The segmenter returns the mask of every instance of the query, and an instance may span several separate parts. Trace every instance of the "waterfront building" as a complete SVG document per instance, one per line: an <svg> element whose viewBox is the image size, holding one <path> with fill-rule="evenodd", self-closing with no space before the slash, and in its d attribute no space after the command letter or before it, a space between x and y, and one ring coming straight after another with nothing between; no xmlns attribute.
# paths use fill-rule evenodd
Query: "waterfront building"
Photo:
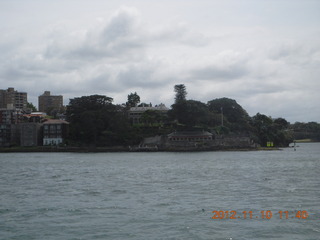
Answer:
<svg viewBox="0 0 320 240"><path fill-rule="evenodd" d="M256 148L258 145L248 136L236 134L234 135L217 135L204 130L202 131L176 131L171 133L167 135L159 135L157 136L144 138L137 147L132 147L131 150L134 151L154 151L158 150L177 151L192 151L207 150L230 149L234 148L237 149L247 149Z"/></svg>
<svg viewBox="0 0 320 240"><path fill-rule="evenodd" d="M16 125L22 121L22 112L21 110L13 109L1 108L0 111L0 146L5 147L5 146L16 145L20 142L19 137L17 137L19 133L19 129Z"/></svg>
<svg viewBox="0 0 320 240"><path fill-rule="evenodd" d="M41 129L42 124L38 123L33 123L29 122L31 123L23 123L19 124L20 128L20 145L26 147L34 146L38 146L41 145L42 134Z"/></svg>
<svg viewBox="0 0 320 240"><path fill-rule="evenodd" d="M184 132L175 132L168 134L168 140L171 142L197 142L212 141L213 139L213 134L209 132L205 131L186 131Z"/></svg>
<svg viewBox="0 0 320 240"><path fill-rule="evenodd" d="M10 146L11 138L11 124L0 124L0 146L3 147Z"/></svg>
<svg viewBox="0 0 320 240"><path fill-rule="evenodd" d="M55 119L49 119L43 123L43 145L58 145L63 143L68 134L69 127L69 123L67 121Z"/></svg>

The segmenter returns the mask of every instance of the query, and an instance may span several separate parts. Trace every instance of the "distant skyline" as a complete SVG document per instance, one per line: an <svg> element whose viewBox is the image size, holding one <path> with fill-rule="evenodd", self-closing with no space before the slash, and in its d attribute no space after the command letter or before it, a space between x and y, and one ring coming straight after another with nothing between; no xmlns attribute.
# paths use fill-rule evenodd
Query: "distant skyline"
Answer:
<svg viewBox="0 0 320 240"><path fill-rule="evenodd" d="M224 1L206 0L165 0L161 1L139 0L70 0L66 1L58 0L20 0L0 1L0 77L1 89L12 87L19 91L28 93L28 100L38 107L38 96L47 90L53 95L63 95L64 104L68 104L70 98L99 94L114 98L114 104L126 103L128 93L137 92L143 102L155 104L165 103L169 108L174 101L174 84L185 84L188 93L187 98L206 102L216 98L226 97L234 99L252 116L259 112L273 118L282 117L293 123L297 121L303 122L320 121L319 103L320 99L320 0L228 0Z"/></svg>

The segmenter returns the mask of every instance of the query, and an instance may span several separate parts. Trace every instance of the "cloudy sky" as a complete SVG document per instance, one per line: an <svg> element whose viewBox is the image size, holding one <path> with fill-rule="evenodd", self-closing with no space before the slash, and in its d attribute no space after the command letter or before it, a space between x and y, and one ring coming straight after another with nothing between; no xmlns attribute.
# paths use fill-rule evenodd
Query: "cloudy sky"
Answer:
<svg viewBox="0 0 320 240"><path fill-rule="evenodd" d="M27 92L29 101L38 106L37 97L48 89L53 95L63 95L66 105L71 98L94 94L102 94L114 98L114 103L119 104L126 102L128 93L137 92L143 102L156 104L163 103L170 107L174 100L173 88L175 84L185 84L188 92L187 98L206 102L215 98L226 97L234 99L252 116L258 112L274 117L282 117L293 123L297 121L307 122L312 121L320 122L320 0L236 0L232 1L206 0L80 0L0 0L0 89L12 87L19 91Z"/></svg>

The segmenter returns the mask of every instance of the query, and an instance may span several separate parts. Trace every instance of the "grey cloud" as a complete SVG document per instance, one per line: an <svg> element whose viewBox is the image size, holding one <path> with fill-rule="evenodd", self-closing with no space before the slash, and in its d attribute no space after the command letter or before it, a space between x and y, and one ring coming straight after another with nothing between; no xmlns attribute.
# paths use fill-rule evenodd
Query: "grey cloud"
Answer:
<svg viewBox="0 0 320 240"><path fill-rule="evenodd" d="M206 18L198 25L193 23L191 18L182 17L182 21L187 21L191 24L169 23L164 19L161 12L144 13L143 19L131 9L122 8L113 15L105 16L109 19L92 22L86 19L75 18L70 22L70 16L65 15L56 22L40 24L42 29L27 28L22 31L12 30L14 35L9 35L0 39L1 60L0 71L0 80L3 88L12 86L21 91L27 91L34 99L45 90L50 90L56 94L64 94L65 98L97 93L119 98L124 102L128 92L136 90L142 98L147 96L146 101L155 101L162 97L170 105L174 98L173 86L177 83L186 83L190 97L205 102L217 97L229 97L237 100L257 102L252 109L264 112L266 98L278 97L269 107L271 116L274 103L287 101L283 96L293 89L300 92L299 99L304 95L309 96L311 91L319 90L318 82L320 58L318 38L319 32L311 37L303 36L297 31L290 40L285 30L282 35L272 29L266 35L247 34L246 28L251 26L242 26L243 28L228 28L206 25ZM92 21L104 12L102 8L99 14L88 12ZM308 104L315 103L318 98L314 96L305 100ZM14 27L8 21L8 29ZM215 36L225 36L219 39ZM181 16L177 15L173 21ZM146 18L146 22L139 21ZM80 24L86 20L86 24Z"/></svg>
<svg viewBox="0 0 320 240"><path fill-rule="evenodd" d="M89 29L85 35L78 36L69 36L69 38L56 41L49 45L46 51L46 56L50 58L58 57L59 58L67 58L68 60L77 61L97 60L98 61L104 58L123 59L121 58L129 59L139 54L135 53L143 48L143 37L137 26L136 28L137 17L133 12L126 9L121 9L103 26L96 25L95 28Z"/></svg>
<svg viewBox="0 0 320 240"><path fill-rule="evenodd" d="M194 47L202 47L206 46L210 44L212 39L200 32L194 29L190 29L190 28L191 27L186 24L181 24L177 23L179 24L175 24L168 26L167 26L161 29L157 29L156 31L152 31L147 33L147 38L148 38L150 42L155 42L161 44L165 44L174 42L176 43Z"/></svg>
<svg viewBox="0 0 320 240"><path fill-rule="evenodd" d="M84 60L82 61L91 60L96 60L98 61L102 59L109 59L119 61L124 61L121 59L128 60L136 57L137 53L136 52L143 46L139 43L137 43L130 41L122 41L120 42L115 42L104 46L102 45L95 45L85 44L82 46L65 53L65 57L72 60Z"/></svg>
<svg viewBox="0 0 320 240"><path fill-rule="evenodd" d="M190 76L192 79L205 80L223 81L227 80L229 81L240 78L248 74L248 69L244 66L234 65L231 65L222 67L213 66L209 66L202 68L193 70L190 72Z"/></svg>
<svg viewBox="0 0 320 240"><path fill-rule="evenodd" d="M286 92L286 87L281 84L280 82L276 83L267 82L257 80L253 81L243 82L241 85L243 86L237 86L238 94L238 95L243 97L255 95L266 94L275 94L282 93Z"/></svg>
<svg viewBox="0 0 320 240"><path fill-rule="evenodd" d="M122 87L129 88L139 87L144 89L153 90L157 88L162 87L168 84L172 84L174 77L172 76L161 76L162 72L167 70L161 68L164 66L160 66L154 63L150 62L143 62L139 64L133 64L124 69L119 71L115 79L116 82L120 83Z"/></svg>
<svg viewBox="0 0 320 240"><path fill-rule="evenodd" d="M101 40L105 43L109 44L107 43L113 42L118 39L121 38L125 38L132 34L134 30L135 23L136 21L135 16L128 11L124 10L119 10L113 17L104 29L101 34Z"/></svg>
<svg viewBox="0 0 320 240"><path fill-rule="evenodd" d="M154 32L145 30L145 26L139 23L139 16L132 9L123 8L118 11L106 22L86 30L80 32L79 37L77 34L59 33L55 32L56 38L53 39L46 49L44 56L49 59L66 60L68 65L73 63L78 65L87 64L87 61L96 62L104 61L120 63L125 63L141 61L146 61L145 56L148 52L150 46L156 48L156 44L161 43L166 49L166 45L173 46L177 44L185 44L192 47L197 46L203 46L209 43L208 39L201 34L190 30L184 25L180 25L168 26L159 31Z"/></svg>
<svg viewBox="0 0 320 240"><path fill-rule="evenodd" d="M124 88L123 87L119 82L115 81L113 76L112 75L112 74L105 72L103 72L92 78L87 80L87 89L88 89L92 92L104 94L103 93L108 94L111 92L117 92L122 90ZM114 96L109 96L112 97Z"/></svg>
<svg viewBox="0 0 320 240"><path fill-rule="evenodd" d="M297 52L298 48L296 47L291 46L287 45L283 45L272 49L270 52L270 55L269 55L271 59L276 60L285 58L293 54L293 52Z"/></svg>
<svg viewBox="0 0 320 240"><path fill-rule="evenodd" d="M30 79L32 80L36 78L45 78L46 76L47 75L41 72L34 71L31 69L26 69L15 67L7 67L7 68L0 72L0 75L2 79L13 81L19 81L23 79Z"/></svg>
<svg viewBox="0 0 320 240"><path fill-rule="evenodd" d="M153 69L131 67L121 72L120 71L117 77L117 82L121 83L123 86L130 87L144 87L148 88L149 86L153 87L158 84L154 81L153 80Z"/></svg>
<svg viewBox="0 0 320 240"><path fill-rule="evenodd" d="M281 61L289 64L300 65L309 65L314 61L318 61L316 56L319 55L319 48L320 46L318 44L314 45L308 45L304 42L296 42L294 43L283 43L279 45L273 47L269 50L269 54L268 55L269 59L276 61Z"/></svg>

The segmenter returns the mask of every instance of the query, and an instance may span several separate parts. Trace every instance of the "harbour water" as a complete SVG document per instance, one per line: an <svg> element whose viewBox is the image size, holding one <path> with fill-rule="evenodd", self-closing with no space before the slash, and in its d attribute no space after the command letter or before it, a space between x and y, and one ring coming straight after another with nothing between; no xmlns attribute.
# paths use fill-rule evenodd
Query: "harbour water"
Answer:
<svg viewBox="0 0 320 240"><path fill-rule="evenodd" d="M260 239L320 239L320 143L299 144L296 151L292 148L286 148L279 151L245 151L178 153L169 152L143 153L0 153L0 239L42 240L87 239L213 239L229 240ZM224 211L217 214L212 211Z"/></svg>

